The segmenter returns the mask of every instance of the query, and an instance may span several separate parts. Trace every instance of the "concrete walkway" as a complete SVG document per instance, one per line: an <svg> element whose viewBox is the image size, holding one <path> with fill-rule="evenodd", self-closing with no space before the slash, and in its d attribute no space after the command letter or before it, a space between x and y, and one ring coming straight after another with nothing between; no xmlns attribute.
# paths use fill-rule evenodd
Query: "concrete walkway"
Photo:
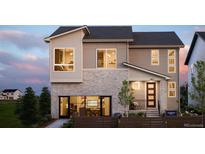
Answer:
<svg viewBox="0 0 205 154"><path fill-rule="evenodd" d="M68 119L59 119L55 121L46 127L47 128L60 128L64 125L63 124L68 122L70 120Z"/></svg>

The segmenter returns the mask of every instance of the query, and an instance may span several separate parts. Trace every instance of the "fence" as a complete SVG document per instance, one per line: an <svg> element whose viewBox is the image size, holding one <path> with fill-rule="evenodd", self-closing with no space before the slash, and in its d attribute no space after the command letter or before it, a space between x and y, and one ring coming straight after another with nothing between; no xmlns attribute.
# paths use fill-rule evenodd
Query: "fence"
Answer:
<svg viewBox="0 0 205 154"><path fill-rule="evenodd" d="M74 127L77 128L117 128L118 126L118 120L117 118L109 117L75 117L74 120Z"/></svg>
<svg viewBox="0 0 205 154"><path fill-rule="evenodd" d="M123 117L119 119L112 117L75 117L74 120L74 127L77 128L118 128L116 127L123 128L181 128L200 127L204 127L205 121L205 119L203 123L202 121L202 117L200 116L196 117L161 117L151 118L127 117Z"/></svg>

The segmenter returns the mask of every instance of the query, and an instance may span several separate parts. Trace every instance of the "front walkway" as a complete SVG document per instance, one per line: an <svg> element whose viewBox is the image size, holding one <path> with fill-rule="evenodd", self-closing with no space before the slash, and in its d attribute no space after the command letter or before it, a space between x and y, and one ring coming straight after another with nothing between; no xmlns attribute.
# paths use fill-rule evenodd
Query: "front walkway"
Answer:
<svg viewBox="0 0 205 154"><path fill-rule="evenodd" d="M63 124L68 122L70 120L68 119L59 119L57 120L45 127L46 128L60 128L64 125Z"/></svg>

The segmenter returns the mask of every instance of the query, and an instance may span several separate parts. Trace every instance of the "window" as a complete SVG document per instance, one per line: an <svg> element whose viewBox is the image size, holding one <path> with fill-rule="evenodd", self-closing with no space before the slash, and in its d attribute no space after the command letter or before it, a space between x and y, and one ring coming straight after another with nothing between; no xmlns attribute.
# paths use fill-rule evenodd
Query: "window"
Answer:
<svg viewBox="0 0 205 154"><path fill-rule="evenodd" d="M65 71L70 72L74 71L74 50L69 48L61 48L59 49L55 49L54 52L55 57L54 58L54 71Z"/></svg>
<svg viewBox="0 0 205 154"><path fill-rule="evenodd" d="M117 65L116 61L117 57L116 59L116 49L97 49L97 68L116 68L116 63Z"/></svg>
<svg viewBox="0 0 205 154"><path fill-rule="evenodd" d="M176 51L172 49L170 50L168 50L168 73L176 73Z"/></svg>
<svg viewBox="0 0 205 154"><path fill-rule="evenodd" d="M168 97L176 97L176 82L168 82Z"/></svg>
<svg viewBox="0 0 205 154"><path fill-rule="evenodd" d="M159 65L159 50L151 50L151 65Z"/></svg>

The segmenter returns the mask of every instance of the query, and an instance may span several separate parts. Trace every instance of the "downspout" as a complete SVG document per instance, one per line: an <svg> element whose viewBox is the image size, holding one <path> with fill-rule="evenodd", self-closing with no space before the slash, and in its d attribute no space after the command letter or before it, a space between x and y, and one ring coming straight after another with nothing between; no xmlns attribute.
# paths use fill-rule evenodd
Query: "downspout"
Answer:
<svg viewBox="0 0 205 154"><path fill-rule="evenodd" d="M129 55L128 44L128 40L126 43L126 62L129 63Z"/></svg>

